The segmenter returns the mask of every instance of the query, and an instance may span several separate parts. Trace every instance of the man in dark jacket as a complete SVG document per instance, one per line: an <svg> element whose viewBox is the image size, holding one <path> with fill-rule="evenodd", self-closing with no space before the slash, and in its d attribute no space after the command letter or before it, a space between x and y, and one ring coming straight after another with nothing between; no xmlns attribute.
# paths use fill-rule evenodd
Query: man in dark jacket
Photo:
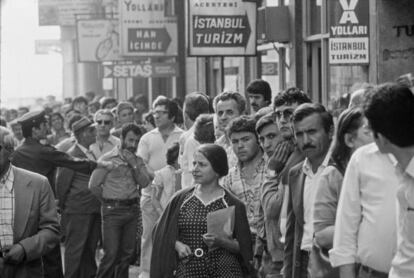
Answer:
<svg viewBox="0 0 414 278"><path fill-rule="evenodd" d="M65 220L65 254L64 258L66 267L65 274L65 278L85 278L94 277L96 273L97 267L95 259L95 253L100 235L100 203L96 197L89 191L88 186L90 178L90 174L86 174L66 168L59 168L57 173L56 188L56 192L60 209ZM94 159L92 152L88 150L90 145L96 141L96 130L93 122L86 117L83 117L73 124L72 128L77 142L68 152L68 154L81 159Z"/></svg>

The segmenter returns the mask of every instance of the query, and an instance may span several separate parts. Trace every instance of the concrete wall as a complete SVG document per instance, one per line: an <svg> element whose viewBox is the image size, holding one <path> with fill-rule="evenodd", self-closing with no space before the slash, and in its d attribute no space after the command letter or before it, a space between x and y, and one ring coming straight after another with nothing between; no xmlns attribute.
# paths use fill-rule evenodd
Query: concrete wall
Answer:
<svg viewBox="0 0 414 278"><path fill-rule="evenodd" d="M395 81L398 76L411 72L414 73L414 0L382 0L377 2L377 39L378 37L377 59L378 83L389 81Z"/></svg>

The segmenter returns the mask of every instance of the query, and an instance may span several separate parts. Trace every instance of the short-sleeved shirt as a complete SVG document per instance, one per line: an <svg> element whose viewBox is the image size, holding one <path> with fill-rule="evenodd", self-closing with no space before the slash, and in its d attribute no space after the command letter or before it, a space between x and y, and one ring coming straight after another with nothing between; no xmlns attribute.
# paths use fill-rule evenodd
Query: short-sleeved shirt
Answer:
<svg viewBox="0 0 414 278"><path fill-rule="evenodd" d="M102 161L116 161L121 165L109 171L107 171L105 179L102 186L102 197L105 199L118 199L123 200L127 199L138 198L140 194L138 189L139 187L135 181L133 175L133 170L128 164L121 154L120 152L120 148L114 148L113 150L103 155L100 159Z"/></svg>
<svg viewBox="0 0 414 278"><path fill-rule="evenodd" d="M143 135L139 143L137 152L139 156L143 159L147 166L150 172L154 172L162 168L167 165L166 156L167 151L169 147L173 145L173 143L178 142L181 134L183 133L183 130L176 126L165 142L158 128L154 129ZM151 196L151 188L146 186L142 191L143 196Z"/></svg>

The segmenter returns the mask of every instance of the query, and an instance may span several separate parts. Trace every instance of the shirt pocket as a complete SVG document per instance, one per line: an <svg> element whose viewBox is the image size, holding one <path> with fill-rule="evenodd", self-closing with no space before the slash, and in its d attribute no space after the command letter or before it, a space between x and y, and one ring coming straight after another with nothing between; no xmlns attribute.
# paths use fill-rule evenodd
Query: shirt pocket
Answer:
<svg viewBox="0 0 414 278"><path fill-rule="evenodd" d="M404 232L405 236L409 242L414 244L414 208L408 208L405 219L404 228L405 226Z"/></svg>

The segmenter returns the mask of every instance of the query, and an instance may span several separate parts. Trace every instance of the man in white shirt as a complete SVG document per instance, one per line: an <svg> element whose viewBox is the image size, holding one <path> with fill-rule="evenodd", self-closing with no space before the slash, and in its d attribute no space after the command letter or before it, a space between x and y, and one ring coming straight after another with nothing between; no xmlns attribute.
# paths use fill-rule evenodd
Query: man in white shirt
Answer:
<svg viewBox="0 0 414 278"><path fill-rule="evenodd" d="M215 113L217 117L218 125L220 130L225 133L225 131L230 121L239 116L244 114L246 109L246 101L244 97L240 94L236 92L229 91L221 93L214 98L214 107ZM228 158L229 169L233 167L237 164L237 158L233 151L231 143L229 138L224 134L220 138L216 140L216 144L222 146L226 151Z"/></svg>
<svg viewBox="0 0 414 278"><path fill-rule="evenodd" d="M199 92L194 92L189 94L185 98L183 108L183 112L184 124L187 130L181 135L179 141L180 149L179 162L181 167L182 173L182 187L185 188L191 186L193 180L191 172L192 165L190 165L187 157L183 156L184 152L191 156L192 156L196 149L191 147L195 144L186 144L189 139L194 137L194 125L195 121L200 114L208 114L210 111L210 101L208 97L204 94Z"/></svg>
<svg viewBox="0 0 414 278"><path fill-rule="evenodd" d="M293 118L294 133L298 147L306 157L304 162L297 165L290 170L288 179L289 191L287 214L287 218L284 261L284 277L289 278L307 278L308 274L307 270L310 251L312 247L313 233L313 209L316 192L320 174L327 164L329 159L328 152L333 132L333 121L332 117L321 104L306 103L301 105L294 111Z"/></svg>
<svg viewBox="0 0 414 278"><path fill-rule="evenodd" d="M397 251L392 261L391 268L389 275L390 278L409 278L414 277L414 93L407 86L388 83L375 88L375 92L366 108L366 115L374 134L374 140L380 151L385 154L390 153L396 158L397 175L400 187L397 194L399 207L397 213L398 220L397 225L398 230L397 239ZM392 195L387 198L393 199ZM388 241L394 239L389 237ZM391 185L396 187L396 184Z"/></svg>
<svg viewBox="0 0 414 278"><path fill-rule="evenodd" d="M142 157L148 169L152 174L167 165L166 158L166 154L169 147L179 140L183 130L176 126L175 123L178 111L178 106L172 101L164 96L160 96L153 102L153 112L155 123L158 127L143 135L138 146L138 156ZM142 190L141 203L143 231L141 245L141 268L142 272L140 277L149 277L150 263L152 248L152 231L156 221L160 216L153 206L151 198L152 194L152 187L147 187Z"/></svg>
<svg viewBox="0 0 414 278"><path fill-rule="evenodd" d="M96 160L100 158L104 154L108 152L121 145L120 139L110 134L111 129L114 125L114 116L109 109L101 109L96 112L94 120L97 125L96 127L97 131L97 135L96 140L89 148L95 157Z"/></svg>

